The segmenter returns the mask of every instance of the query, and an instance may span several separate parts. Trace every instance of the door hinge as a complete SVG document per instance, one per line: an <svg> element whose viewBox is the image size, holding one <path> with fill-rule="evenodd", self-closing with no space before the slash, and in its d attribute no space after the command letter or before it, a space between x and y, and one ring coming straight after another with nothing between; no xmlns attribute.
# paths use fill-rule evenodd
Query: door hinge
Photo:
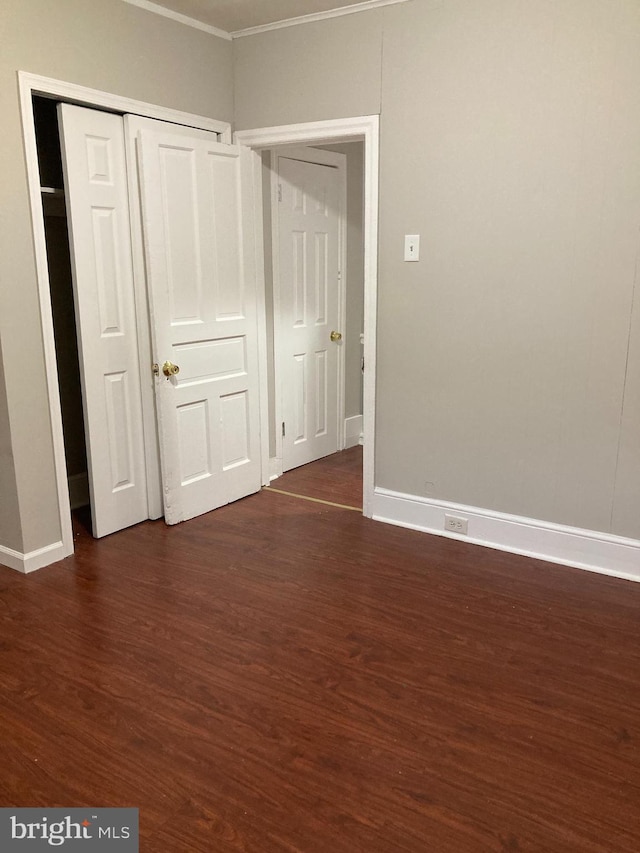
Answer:
<svg viewBox="0 0 640 853"><path fill-rule="evenodd" d="M278 185L278 201L281 202L282 202L283 197L282 190L282 185L280 182Z"/></svg>
<svg viewBox="0 0 640 853"><path fill-rule="evenodd" d="M342 279L342 271L340 270L338 270L338 281L341 281Z"/></svg>
<svg viewBox="0 0 640 853"><path fill-rule="evenodd" d="M285 422L282 422L282 436L285 437Z"/></svg>

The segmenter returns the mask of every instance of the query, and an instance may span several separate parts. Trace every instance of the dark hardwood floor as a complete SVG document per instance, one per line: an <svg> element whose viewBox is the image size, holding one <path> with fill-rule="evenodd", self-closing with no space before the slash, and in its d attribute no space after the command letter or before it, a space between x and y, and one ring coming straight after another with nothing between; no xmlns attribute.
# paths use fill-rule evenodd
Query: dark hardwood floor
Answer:
<svg viewBox="0 0 640 853"><path fill-rule="evenodd" d="M174 528L152 521L96 542L78 527L75 556L27 577L0 568L0 806L139 806L143 850L155 853L231 851L330 853L470 853L528 851L543 853L637 853L640 849L640 585L539 562L369 521L358 513L266 491Z"/></svg>
<svg viewBox="0 0 640 853"><path fill-rule="evenodd" d="M272 482L271 488L361 509L363 503L362 484L363 480L362 475L363 449L360 445L331 455L320 460L289 471Z"/></svg>

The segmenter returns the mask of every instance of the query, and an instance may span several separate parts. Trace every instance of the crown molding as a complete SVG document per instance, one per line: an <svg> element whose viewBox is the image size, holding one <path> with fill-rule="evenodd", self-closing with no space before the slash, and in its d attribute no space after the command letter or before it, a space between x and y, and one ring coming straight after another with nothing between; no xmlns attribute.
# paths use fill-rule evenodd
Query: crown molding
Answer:
<svg viewBox="0 0 640 853"><path fill-rule="evenodd" d="M308 14L231 32L231 38L236 38L248 36L307 23L310 23L370 10L370 9L407 2L407 0L364 0L364 2L355 3L349 6L341 7L321 12Z"/></svg>
<svg viewBox="0 0 640 853"><path fill-rule="evenodd" d="M174 11L149 0L124 0L122 1L129 4L170 19L187 26L203 31L207 33L226 40L232 40L231 34L221 29L214 27L196 19L190 17Z"/></svg>
<svg viewBox="0 0 640 853"><path fill-rule="evenodd" d="M365 11L376 8L407 2L407 0L366 0L345 7L341 7L316 13L312 13L230 32L215 27L193 18L174 11L149 0L122 0L124 2L170 19L187 26L195 28L226 40L258 34L270 31L324 20Z"/></svg>

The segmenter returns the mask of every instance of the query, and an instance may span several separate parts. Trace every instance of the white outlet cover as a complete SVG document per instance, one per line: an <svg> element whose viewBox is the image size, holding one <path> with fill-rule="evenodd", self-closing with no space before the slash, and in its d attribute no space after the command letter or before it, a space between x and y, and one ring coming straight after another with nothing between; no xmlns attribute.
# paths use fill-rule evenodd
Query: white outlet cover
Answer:
<svg viewBox="0 0 640 853"><path fill-rule="evenodd" d="M468 519L464 517L444 513L444 530L461 535L467 535L468 531Z"/></svg>

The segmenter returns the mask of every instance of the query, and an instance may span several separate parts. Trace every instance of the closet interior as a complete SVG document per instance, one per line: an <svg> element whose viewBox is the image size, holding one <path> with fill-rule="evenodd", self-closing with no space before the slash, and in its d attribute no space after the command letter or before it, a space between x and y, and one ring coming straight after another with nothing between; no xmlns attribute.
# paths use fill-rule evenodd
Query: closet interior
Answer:
<svg viewBox="0 0 640 853"><path fill-rule="evenodd" d="M39 168L52 310L66 462L71 510L90 506L81 382L68 227L56 101L45 97L34 96L33 103ZM87 524L91 514L87 513Z"/></svg>

